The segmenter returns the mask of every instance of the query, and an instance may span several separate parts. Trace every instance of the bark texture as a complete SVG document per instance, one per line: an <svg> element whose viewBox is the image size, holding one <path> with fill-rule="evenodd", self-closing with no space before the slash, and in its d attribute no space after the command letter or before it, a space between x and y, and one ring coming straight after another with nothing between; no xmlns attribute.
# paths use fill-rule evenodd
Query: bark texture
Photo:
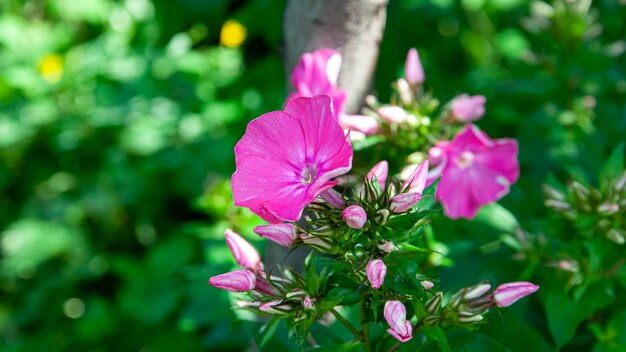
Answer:
<svg viewBox="0 0 626 352"><path fill-rule="evenodd" d="M325 47L332 48L339 51L342 55L343 60L338 84L347 91L348 97L345 108L346 113L356 113L365 96L369 91L378 55L380 43L383 34L386 17L386 9L388 0L289 0L286 9L284 19L284 32L285 66L289 75L302 53Z"/></svg>
<svg viewBox="0 0 626 352"><path fill-rule="evenodd" d="M387 0L288 0L284 18L284 59L288 77L302 54L324 47L335 49L342 54L342 65L338 84L347 91L348 98L344 109L345 113L356 113L370 89L385 25ZM289 267L301 272L304 263L304 259L309 250L305 248L299 248L292 252L271 242L265 248L265 262L268 270Z"/></svg>

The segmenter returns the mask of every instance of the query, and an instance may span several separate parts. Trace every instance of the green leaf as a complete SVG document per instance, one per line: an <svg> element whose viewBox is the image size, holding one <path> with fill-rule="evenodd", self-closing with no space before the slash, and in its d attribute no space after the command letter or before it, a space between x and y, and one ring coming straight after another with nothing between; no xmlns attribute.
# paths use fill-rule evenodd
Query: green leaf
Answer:
<svg viewBox="0 0 626 352"><path fill-rule="evenodd" d="M438 348L442 352L451 352L452 350L449 345L448 340L442 328L436 326L434 327L426 328L423 330L425 335L431 340L433 340Z"/></svg>
<svg viewBox="0 0 626 352"><path fill-rule="evenodd" d="M625 151L625 143L620 143L613 151L610 156L600 169L598 177L600 182L607 180L614 180L618 178L624 171L625 167L624 163Z"/></svg>
<svg viewBox="0 0 626 352"><path fill-rule="evenodd" d="M476 332L468 331L461 331L457 332L455 331L447 334L449 344L452 351L459 352L473 352L478 351L501 352L505 352L510 351L506 347L488 336Z"/></svg>

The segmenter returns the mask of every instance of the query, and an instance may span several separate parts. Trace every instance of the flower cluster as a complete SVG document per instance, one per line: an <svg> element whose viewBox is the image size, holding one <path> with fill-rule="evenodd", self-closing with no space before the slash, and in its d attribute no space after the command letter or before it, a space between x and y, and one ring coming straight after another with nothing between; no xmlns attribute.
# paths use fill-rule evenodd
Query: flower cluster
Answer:
<svg viewBox="0 0 626 352"><path fill-rule="evenodd" d="M502 284L490 293L491 285L484 284L462 289L444 302L442 291L437 291L430 275L417 271L429 247L422 233L433 210L433 197L442 202L446 216L472 218L481 206L500 199L518 178L517 145L514 140L493 140L470 123L484 115L485 97L461 95L453 100L442 113L439 126L461 124L461 128L451 140L427 127L432 119L424 113L432 100L423 93L424 73L416 49L409 50L405 67L405 78L396 81L401 103L385 105L370 101L369 115L347 115L342 110L346 94L337 84L341 55L328 48L304 55L292 74L292 83L296 89L282 110L265 114L250 122L244 135L235 147L236 170L232 178L233 197L236 205L248 208L270 224L254 227L255 234L289 249L302 246L314 249L307 259L304 274L288 270L281 276L271 275L265 271L257 251L239 235L228 229L225 234L226 242L241 269L212 277L208 282L213 286L235 292L248 292L251 299L238 302L239 307L290 319L300 332L307 333L312 322L330 313L342 323L364 344L368 344L367 330L359 332L335 309L337 304L359 304L363 314L380 314L375 320L387 322L389 335L401 342L412 340L413 332L427 326L468 326L479 322L491 308L508 306L539 288L528 282ZM407 136L415 131L425 137L424 131L438 137L421 146L429 155L407 166L397 177L390 173L390 163L386 160L378 161L362 178L348 173L352 168L354 133ZM317 270L315 252L330 254L334 260L323 270ZM424 306L423 315L406 309L406 303Z"/></svg>

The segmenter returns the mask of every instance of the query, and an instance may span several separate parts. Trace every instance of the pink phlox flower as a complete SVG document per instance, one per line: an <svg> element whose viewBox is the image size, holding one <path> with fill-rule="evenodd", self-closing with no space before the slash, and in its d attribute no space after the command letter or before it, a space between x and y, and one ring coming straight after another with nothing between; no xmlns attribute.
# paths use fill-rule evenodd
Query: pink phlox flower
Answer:
<svg viewBox="0 0 626 352"><path fill-rule="evenodd" d="M334 114L330 97L324 95L311 98L296 98L289 101L283 111L276 111L265 114L249 123L245 134L235 147L236 165L237 169L232 178L234 205L247 207L268 222L297 221L301 216L303 209L322 193L337 184L332 178L345 174L351 169L352 159L352 148L348 138L338 124Z"/></svg>
<svg viewBox="0 0 626 352"><path fill-rule="evenodd" d="M333 49L326 48L322 48L310 53L304 53L300 58L298 63L292 71L291 82L297 90L289 96L288 100L299 97L312 97L318 95L324 94L328 95L332 98L334 110L338 117L342 112L346 97L346 92L337 85L342 59L341 54Z"/></svg>
<svg viewBox="0 0 626 352"><path fill-rule="evenodd" d="M424 72L419 56L418 52L415 48L411 48L408 52L405 62L404 73L405 79L411 84L416 85L421 84L425 81L425 76Z"/></svg>
<svg viewBox="0 0 626 352"><path fill-rule="evenodd" d="M509 188L519 177L519 164L517 159L518 149L517 141L513 139L502 139L492 140L483 132L473 125L469 124L449 142L440 143L435 146L439 163L436 168L441 170L441 178L437 187L436 196L443 204L444 212L449 218L456 219L462 217L470 219L474 217L481 206L498 200L509 192Z"/></svg>

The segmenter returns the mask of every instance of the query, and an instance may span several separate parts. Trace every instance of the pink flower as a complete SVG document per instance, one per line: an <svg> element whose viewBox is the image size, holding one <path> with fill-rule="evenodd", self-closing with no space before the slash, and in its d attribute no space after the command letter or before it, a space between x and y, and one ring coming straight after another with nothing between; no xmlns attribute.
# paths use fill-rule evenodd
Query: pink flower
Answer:
<svg viewBox="0 0 626 352"><path fill-rule="evenodd" d="M402 185L402 191L406 193L417 193L421 195L424 190L426 186L427 174L428 176L429 160L425 160L417 166L413 171L405 180Z"/></svg>
<svg viewBox="0 0 626 352"><path fill-rule="evenodd" d="M445 214L453 220L462 217L470 219L474 217L481 206L498 200L509 192L509 186L516 181L519 175L519 164L517 158L518 148L516 139L504 139L492 140L475 126L470 124L465 127L451 142L443 142L438 144L433 148L440 148L442 164L436 168L442 170L441 179L437 187L436 196L442 202Z"/></svg>
<svg viewBox="0 0 626 352"><path fill-rule="evenodd" d="M377 289L383 284L387 271L387 267L381 259L376 259L370 261L367 266L366 270L366 274L369 281L373 289Z"/></svg>
<svg viewBox="0 0 626 352"><path fill-rule="evenodd" d="M402 213L408 210L420 201L422 197L420 193L402 193L404 194L399 194L392 197L391 202L388 208L394 213Z"/></svg>
<svg viewBox="0 0 626 352"><path fill-rule="evenodd" d="M343 210L341 214L344 220L348 226L354 229L361 229L367 221L367 215L364 209L357 205L352 205Z"/></svg>
<svg viewBox="0 0 626 352"><path fill-rule="evenodd" d="M318 95L324 94L328 95L332 98L334 110L337 116L343 111L343 107L346 97L345 91L337 86L337 83L342 59L340 53L332 49L322 48L310 53L304 53L292 72L291 79L292 84L296 88L296 92L290 95L288 100L299 97L312 97Z"/></svg>
<svg viewBox="0 0 626 352"><path fill-rule="evenodd" d="M256 277L251 271L247 270L239 270L230 272L211 277L208 283L215 287L230 291L237 292L244 292L255 288L257 281Z"/></svg>
<svg viewBox="0 0 626 352"><path fill-rule="evenodd" d="M457 97L452 101L451 112L452 118L458 121L463 122L471 122L480 119L484 115L485 111L484 105L486 101L485 97L480 95L476 96L470 96L466 94Z"/></svg>
<svg viewBox="0 0 626 352"><path fill-rule="evenodd" d="M260 236L272 241L282 246L286 247L290 247L293 243L296 233L294 225L289 223L282 223L280 224L275 224L256 226L253 231Z"/></svg>
<svg viewBox="0 0 626 352"><path fill-rule="evenodd" d="M495 306L500 307L507 307L511 305L520 299L535 292L539 289L539 286L533 284L529 282L513 282L511 283L503 284L498 286L493 294L493 301Z"/></svg>
<svg viewBox="0 0 626 352"><path fill-rule="evenodd" d="M385 190L385 183L388 176L388 162L384 160L378 163L370 169L365 178L370 182L376 180L379 184L381 190Z"/></svg>
<svg viewBox="0 0 626 352"><path fill-rule="evenodd" d="M259 254L254 247L241 236L228 228L225 232L226 243L230 249L237 264L246 269L253 271L261 270L261 262Z"/></svg>
<svg viewBox="0 0 626 352"><path fill-rule="evenodd" d="M387 301L384 307L384 316L390 327L387 331L388 333L401 342L405 342L412 339L412 326L410 322L406 320L406 307L399 301Z"/></svg>
<svg viewBox="0 0 626 352"><path fill-rule="evenodd" d="M423 83L425 79L424 71L420 61L418 51L414 48L412 48L408 51L405 63L405 79L412 85L418 85Z"/></svg>
<svg viewBox="0 0 626 352"><path fill-rule="evenodd" d="M351 169L352 155L352 148L348 138L336 121L329 96L318 96L311 98L298 98L290 100L283 111L276 111L265 114L249 123L245 134L235 147L236 163L237 169L232 178L234 205L246 207L267 221L273 223L279 223L283 221L297 221L301 216L303 209L322 193L338 183L331 178L347 173Z"/></svg>

